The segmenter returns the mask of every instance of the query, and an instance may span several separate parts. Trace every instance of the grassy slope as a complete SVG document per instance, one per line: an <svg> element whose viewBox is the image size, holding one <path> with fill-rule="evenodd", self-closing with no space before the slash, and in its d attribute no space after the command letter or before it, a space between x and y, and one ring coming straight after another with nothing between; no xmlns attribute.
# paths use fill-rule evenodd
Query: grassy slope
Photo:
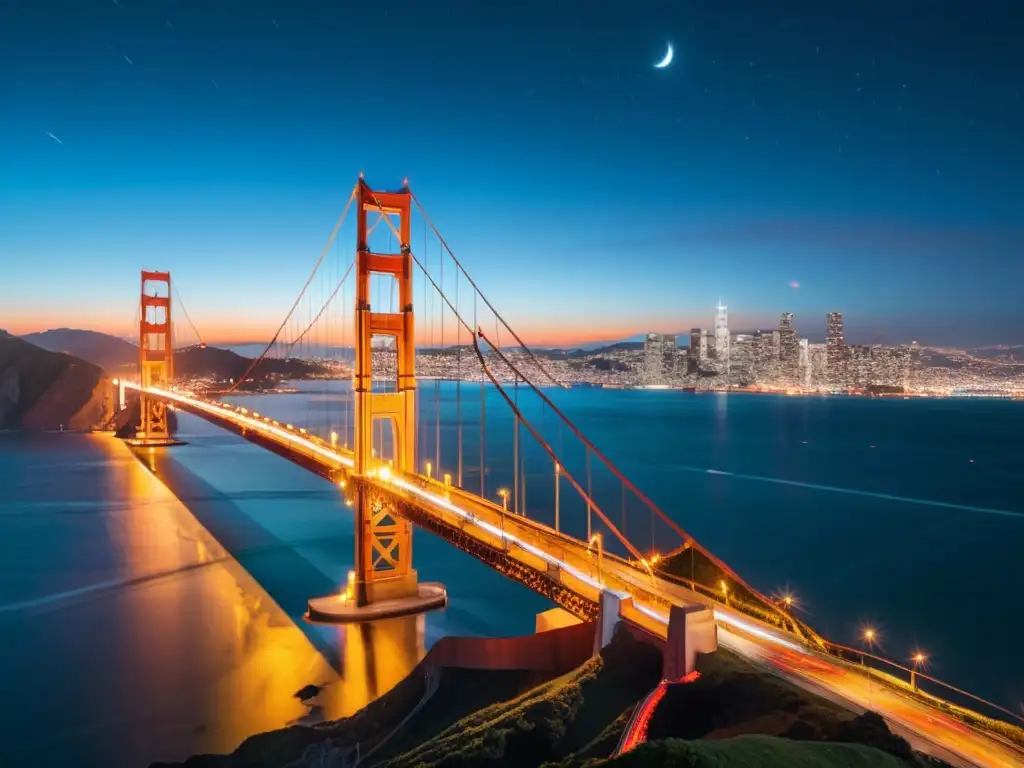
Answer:
<svg viewBox="0 0 1024 768"><path fill-rule="evenodd" d="M154 768L170 768L174 765L183 765L189 768L269 768L306 763L310 755L347 752L359 742L364 755L382 740L389 736L420 700L425 690L422 671L417 669L387 693L350 717L313 727L295 726L253 736L245 740L233 753L226 755L198 755L190 758L183 764L156 764ZM421 742L471 712L511 697L528 686L526 681L535 673L499 672L449 669L443 672L439 689L422 710L385 742L384 746L362 765L369 766Z"/></svg>
<svg viewBox="0 0 1024 768"><path fill-rule="evenodd" d="M641 745L631 752L616 758L590 764L596 768L684 768L764 768L769 765L790 768L906 768L906 762L872 748L858 745L815 742L799 742L759 735L747 735L724 740L702 740L696 741L666 740Z"/></svg>
<svg viewBox="0 0 1024 768"><path fill-rule="evenodd" d="M504 765L526 768L564 757L587 747L599 736L611 742L618 736L606 733L609 724L631 707L655 685L660 677L661 660L659 652L621 632L601 655L568 674L540 686L512 700L488 706L459 721L418 746L380 765L396 768L407 766L437 767Z"/></svg>
<svg viewBox="0 0 1024 768"><path fill-rule="evenodd" d="M447 729L459 721L488 706L515 698L533 686L526 681L532 674L515 671L487 671L450 668L442 670L438 688L427 704L414 716L368 760L367 765L382 763L415 747Z"/></svg>
<svg viewBox="0 0 1024 768"><path fill-rule="evenodd" d="M833 703L815 696L780 678L773 676L725 649L720 648L716 653L698 657L698 668L701 675L695 682L670 687L651 720L648 731L649 738L654 739L674 737L688 739L724 737L750 732L788 737L794 729L807 738L821 738L841 722L852 719L853 715Z"/></svg>

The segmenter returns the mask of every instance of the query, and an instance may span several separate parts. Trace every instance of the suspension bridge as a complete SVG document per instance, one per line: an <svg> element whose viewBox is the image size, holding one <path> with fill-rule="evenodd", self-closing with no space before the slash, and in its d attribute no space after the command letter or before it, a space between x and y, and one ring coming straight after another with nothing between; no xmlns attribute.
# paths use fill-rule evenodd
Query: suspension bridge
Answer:
<svg viewBox="0 0 1024 768"><path fill-rule="evenodd" d="M310 596L309 616L318 620L362 621L443 606L444 588L419 579L413 564L413 526L428 530L583 619L595 619L603 599L613 595L622 620L666 639L673 607L706 606L713 611L721 643L820 693L856 708L873 708L916 745L955 762L1010 766L1024 760L1012 727L919 690L920 680L939 682L921 672L827 641L792 614L787 601L761 593L705 548L631 482L558 406L558 388L564 386L494 307L450 247L407 184L395 191L375 190L360 176L310 275L270 342L218 396L175 377L172 304L182 311L200 346L205 346L165 272L143 271L139 312L139 377L119 384L137 394L140 413L135 445L153 449L174 443L169 410L193 414L319 474L338 488L339 502L352 507L356 524L354 570L337 595ZM279 421L222 398L246 391L275 360L317 360L323 366L304 425ZM991 708L1011 722L1016 714L949 687L945 690ZM354 249L343 249L341 236L354 208ZM909 686L876 668L884 664L909 677ZM422 248L414 249L414 214L422 231Z"/></svg>

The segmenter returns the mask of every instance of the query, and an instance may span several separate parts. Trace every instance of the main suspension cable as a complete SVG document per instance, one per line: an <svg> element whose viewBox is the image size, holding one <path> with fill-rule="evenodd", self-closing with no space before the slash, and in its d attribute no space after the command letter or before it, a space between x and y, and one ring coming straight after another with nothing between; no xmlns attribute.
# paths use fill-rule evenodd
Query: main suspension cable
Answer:
<svg viewBox="0 0 1024 768"><path fill-rule="evenodd" d="M177 284L173 283L172 288L176 300L181 309L184 316L189 325L195 334L201 347L205 347L206 345L194 323L193 323L181 298L180 293L177 288Z"/></svg>
<svg viewBox="0 0 1024 768"><path fill-rule="evenodd" d="M561 464L560 458L556 455L551 447L522 414L488 367L480 348L478 338L474 337L473 347L484 371L513 412L515 420L522 422L538 443L548 454L555 463ZM628 552L639 560L643 560L641 553L618 529L604 513L577 481L571 472L563 466L562 472L573 487L608 527L611 532L626 548ZM487 339L480 333L480 338Z"/></svg>
<svg viewBox="0 0 1024 768"><path fill-rule="evenodd" d="M292 349L298 342L302 340L318 321L336 297L346 281L354 266L355 261L353 260L341 279L336 285L332 292L317 314L301 333L293 340L285 343L284 358L289 357Z"/></svg>
<svg viewBox="0 0 1024 768"><path fill-rule="evenodd" d="M291 318L317 273L338 233L356 196L357 187L353 187L352 191L343 211L336 224L316 263L311 273L291 308L277 330L273 337L259 357L252 361L243 375L228 389L228 394L233 392L250 376L252 372L263 360L276 342L281 333Z"/></svg>
<svg viewBox="0 0 1024 768"><path fill-rule="evenodd" d="M522 349L526 351L536 366L552 383L561 388L565 388L566 385L554 377L541 362L537 355L532 351L498 312L483 293L453 252L430 218L414 193L410 189L410 195L423 216L426 222L455 264L494 315L515 339Z"/></svg>

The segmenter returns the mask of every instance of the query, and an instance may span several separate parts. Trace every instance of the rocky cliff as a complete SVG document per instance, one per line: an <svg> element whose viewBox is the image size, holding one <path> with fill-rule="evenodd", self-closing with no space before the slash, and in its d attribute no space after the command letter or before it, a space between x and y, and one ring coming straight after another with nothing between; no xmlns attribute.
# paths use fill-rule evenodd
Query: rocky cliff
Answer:
<svg viewBox="0 0 1024 768"><path fill-rule="evenodd" d="M15 337L0 333L0 429L91 429L104 427L111 418L114 402L113 386L101 368L66 354L47 351Z"/></svg>

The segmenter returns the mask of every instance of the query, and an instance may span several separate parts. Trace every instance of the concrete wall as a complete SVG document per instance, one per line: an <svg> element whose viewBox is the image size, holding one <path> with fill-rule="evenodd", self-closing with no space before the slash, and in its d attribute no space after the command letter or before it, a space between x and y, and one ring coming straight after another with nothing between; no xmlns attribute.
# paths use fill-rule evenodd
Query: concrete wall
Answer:
<svg viewBox="0 0 1024 768"><path fill-rule="evenodd" d="M595 624L587 622L520 637L502 638L443 637L433 646L421 663L428 665L473 669L542 671L557 674L568 672L586 661L592 654L595 632Z"/></svg>
<svg viewBox="0 0 1024 768"><path fill-rule="evenodd" d="M543 632L575 625L581 624L582 620L564 609L557 607L536 615L535 632Z"/></svg>
<svg viewBox="0 0 1024 768"><path fill-rule="evenodd" d="M697 653L711 653L717 650L717 628L712 611L705 606L671 606L668 637L663 656L663 677L671 681L678 680L694 671Z"/></svg>

